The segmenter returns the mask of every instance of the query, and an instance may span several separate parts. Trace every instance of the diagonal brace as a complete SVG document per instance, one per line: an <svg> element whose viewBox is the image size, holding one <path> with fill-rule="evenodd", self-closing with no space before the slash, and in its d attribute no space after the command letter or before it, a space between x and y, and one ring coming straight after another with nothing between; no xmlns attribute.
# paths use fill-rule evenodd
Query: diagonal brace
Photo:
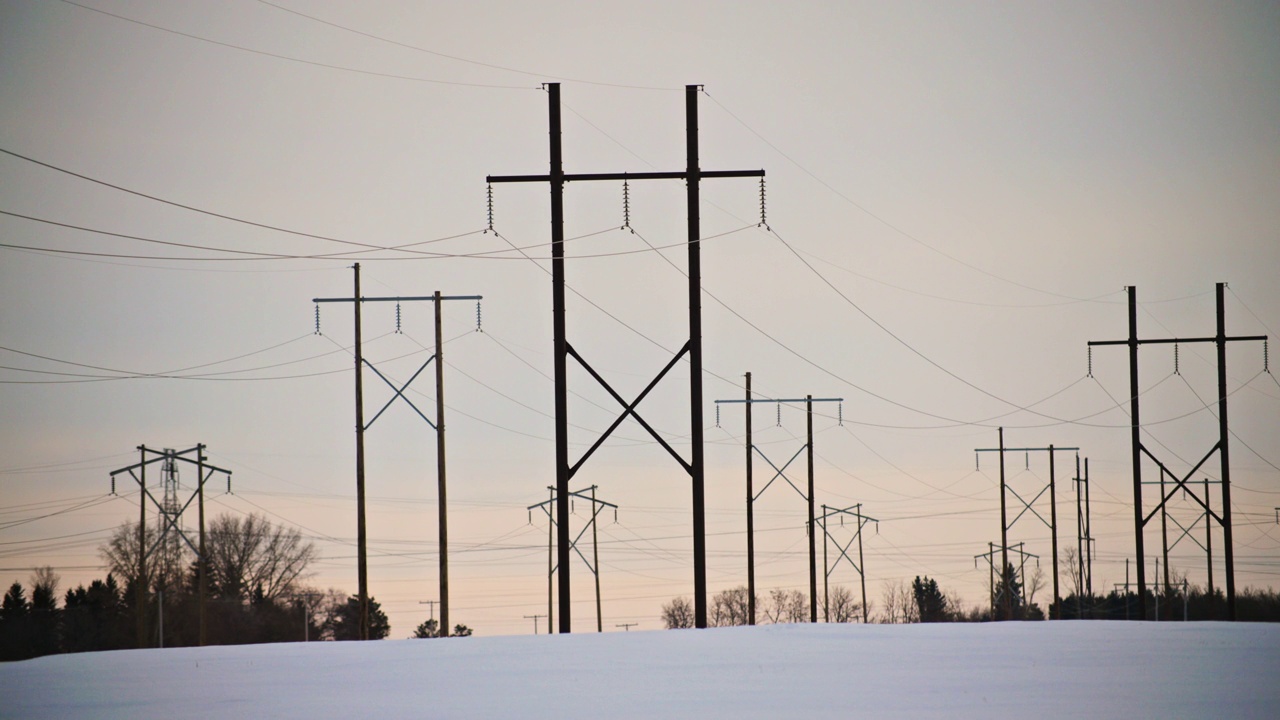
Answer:
<svg viewBox="0 0 1280 720"><path fill-rule="evenodd" d="M407 388L430 364L437 357L433 354L399 389L371 363L365 358L364 363L396 393L392 397L364 427L365 430L369 429L373 424L397 398L402 399L425 421L434 429L437 429L435 424L403 394Z"/></svg>
<svg viewBox="0 0 1280 720"><path fill-rule="evenodd" d="M758 499L778 477L782 477L802 498L807 500L807 495L796 487L785 474L786 469L791 465L807 447L807 444L801 446L791 458L780 469L757 447L753 445L752 448L775 470L775 474L756 495L752 499L753 501Z"/></svg>
<svg viewBox="0 0 1280 720"><path fill-rule="evenodd" d="M1218 442L1208 452L1181 480L1147 449L1144 445L1140 445L1141 451L1160 467L1161 471L1169 475L1174 481L1174 486L1141 522L1144 527L1154 516L1176 493L1179 487L1188 492L1205 511L1222 525L1224 522L1222 518L1212 511L1186 484L1190 477L1197 472L1202 465L1220 448L1222 442Z"/></svg>

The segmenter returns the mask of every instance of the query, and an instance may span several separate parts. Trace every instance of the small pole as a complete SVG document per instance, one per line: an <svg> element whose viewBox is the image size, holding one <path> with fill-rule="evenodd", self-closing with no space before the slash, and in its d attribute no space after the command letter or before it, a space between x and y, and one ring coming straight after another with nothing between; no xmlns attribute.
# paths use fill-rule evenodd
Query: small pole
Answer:
<svg viewBox="0 0 1280 720"><path fill-rule="evenodd" d="M146 541L146 449L143 445L139 446L141 465L139 472L140 497L138 539L138 578L136 583L137 621L137 635L138 647L143 648L148 646L147 637L146 606L147 602Z"/></svg>
<svg viewBox="0 0 1280 720"><path fill-rule="evenodd" d="M815 536L816 532L814 506L814 468L812 396L807 394L806 399L807 427L808 491L809 533L810 587L810 614L812 623L817 623L816 590L816 553Z"/></svg>
<svg viewBox="0 0 1280 720"><path fill-rule="evenodd" d="M443 373L444 369L442 331L442 307L441 293L437 290L434 294L435 305L436 421L438 491L439 572L439 589L441 613L439 637L448 637L450 633L449 614L448 551L446 473L446 464L444 385Z"/></svg>
<svg viewBox="0 0 1280 720"><path fill-rule="evenodd" d="M360 265L356 262L353 266L354 280L354 327L355 351L354 356L355 372L356 450L358 588L359 602L359 640L369 640L366 524L365 495L364 428L362 373L363 360L362 349L362 299L360 291Z"/></svg>
<svg viewBox="0 0 1280 720"><path fill-rule="evenodd" d="M1212 528L1212 519L1208 511L1211 499L1209 491L1209 481L1207 476L1204 480L1204 489L1206 509L1205 515L1206 535L1207 581L1208 594L1207 611L1208 619L1214 619L1215 614L1214 609L1215 594L1213 580Z"/></svg>
<svg viewBox="0 0 1280 720"><path fill-rule="evenodd" d="M1075 481L1077 512L1077 562L1078 572L1076 592L1077 604L1077 619L1083 619L1083 612L1082 597L1084 589L1084 525L1082 509L1082 498L1084 491L1080 473L1080 458L1077 452L1076 457L1076 466Z"/></svg>
<svg viewBox="0 0 1280 720"><path fill-rule="evenodd" d="M753 505L754 501L753 480L752 412L751 373L745 372L745 385L746 401L745 405L746 449L746 504L748 579L748 625L756 625L754 550L754 534Z"/></svg>
<svg viewBox="0 0 1280 720"><path fill-rule="evenodd" d="M598 552L597 520L599 509L595 500L596 485L591 486L592 515L591 520L593 548L593 573L595 577L596 604L597 616L597 633L603 633L600 575Z"/></svg>
<svg viewBox="0 0 1280 720"><path fill-rule="evenodd" d="M868 623L868 613L866 597L865 566L863 551L862 530L865 524L861 512L861 504L859 503L857 507L858 514L858 533L860 582L861 582L863 623Z"/></svg>
<svg viewBox="0 0 1280 720"><path fill-rule="evenodd" d="M821 507L822 511L822 517L821 521L824 538L823 545L823 563L824 571L823 576L824 618L824 622L830 623L829 606L829 581L827 521L826 517L827 513L827 507L824 503Z"/></svg>
<svg viewBox="0 0 1280 720"><path fill-rule="evenodd" d="M533 615L525 615L523 619L532 619L534 622L534 634L537 635L538 633L538 619L543 618L548 616L544 615L537 614Z"/></svg>
<svg viewBox="0 0 1280 720"><path fill-rule="evenodd" d="M1155 614L1154 621L1159 623L1160 615L1159 611L1160 597L1160 592L1153 592L1154 600L1154 606ZM1158 577L1160 570L1159 571L1160 564L1160 557L1156 556L1156 568L1155 573Z"/></svg>
<svg viewBox="0 0 1280 720"><path fill-rule="evenodd" d="M1085 473L1084 477L1085 499L1085 551L1087 558L1085 580L1087 593L1092 599L1092 555L1093 541L1091 533L1090 489L1089 474L1089 460L1086 456L1084 463Z"/></svg>
<svg viewBox="0 0 1280 720"><path fill-rule="evenodd" d="M555 500L555 488L549 488L548 521L549 519L548 532L548 612L546 616L548 620L548 635L553 633L553 579L554 575L553 556L553 538L555 529L554 510L557 506Z"/></svg>
<svg viewBox="0 0 1280 720"><path fill-rule="evenodd" d="M205 482L203 444L197 444L197 478L199 537L198 582L199 588L198 613L199 619L198 642L199 646L205 646L207 642L206 606L208 593L207 584L207 562L204 499L204 494L203 490Z"/></svg>
<svg viewBox="0 0 1280 720"><path fill-rule="evenodd" d="M1164 565L1163 579L1164 583L1164 592L1167 596L1170 591L1170 575L1168 553L1167 524L1167 504L1165 501L1165 480L1166 474L1162 468L1160 474L1160 492L1161 502L1160 506L1161 514L1162 554ZM1157 570L1157 576L1160 574Z"/></svg>
<svg viewBox="0 0 1280 720"><path fill-rule="evenodd" d="M994 570L994 544L989 542L989 551L988 555L989 563L989 585L990 607L993 620L995 615Z"/></svg>
<svg viewBox="0 0 1280 720"><path fill-rule="evenodd" d="M1060 620L1062 612L1059 588L1058 543L1057 532L1056 501L1055 456L1054 447L1051 443L1049 447L1050 467L1050 492L1052 539L1053 587L1055 613L1051 613L1051 618Z"/></svg>
<svg viewBox="0 0 1280 720"><path fill-rule="evenodd" d="M1009 566L1008 561L1007 521L1006 500L1005 458L1003 427L999 427L1000 482L1001 539L1002 549L1002 567L1001 574L1004 579ZM1003 619L1008 620L1012 619L1013 615L1011 592L1006 578L1004 591L1002 595Z"/></svg>

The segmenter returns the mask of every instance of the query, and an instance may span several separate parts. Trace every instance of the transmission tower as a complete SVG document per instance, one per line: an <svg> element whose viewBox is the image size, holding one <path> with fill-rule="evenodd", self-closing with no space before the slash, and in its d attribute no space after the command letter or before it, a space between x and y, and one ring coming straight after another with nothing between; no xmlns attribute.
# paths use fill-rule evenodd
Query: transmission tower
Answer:
<svg viewBox="0 0 1280 720"><path fill-rule="evenodd" d="M751 389L751 373L745 373L745 395L744 399L721 399L715 401L717 408L717 426L719 422L719 405L745 403L746 488L748 577L748 620L751 625L755 624L754 518L753 508L755 501L780 477L807 502L808 513L806 528L808 534L809 552L810 608L811 622L817 623L817 574L815 528L813 440L813 403L831 402L842 403L843 398L814 398L810 395L804 398L774 399L752 397ZM780 467L767 457L762 450L752 442L752 405L760 403L774 404L778 409L780 423L781 404L794 404L805 402L807 431L805 443ZM753 451L766 461L776 472L758 493L754 492L752 469L754 456ZM804 452L807 460L807 492L800 490L784 472Z"/></svg>
<svg viewBox="0 0 1280 720"><path fill-rule="evenodd" d="M203 443L193 447L179 451L168 449L158 451L139 445L140 462L110 472L112 495L116 493L116 476L127 473L139 486L138 564L137 599L137 641L139 647L147 647L147 613L148 559L167 543L180 540L195 553L197 560L198 588L199 644L203 646L207 641L206 614L208 574L204 514L204 485L216 473L226 474L227 492L231 492L231 471L206 464ZM195 465L197 481L191 496L184 502L179 502L177 482L177 462ZM191 540L181 526L181 516L194 500L198 506L198 545ZM162 499L157 499L148 488L146 482L146 467L162 462ZM158 536L149 547L146 540L146 513L148 502L157 510L160 526Z"/></svg>
<svg viewBox="0 0 1280 720"><path fill-rule="evenodd" d="M1079 451L1074 447L1063 447L1055 448L1052 444L1045 448L1006 448L1004 443L1003 427L999 431L999 448L977 448L974 453L995 452L1000 453L1000 498L1001 520L1001 541L1004 565L1008 565L1007 548L1007 532L1028 511L1051 530L1052 550L1054 608L1058 618L1061 619L1061 602L1059 585L1056 502L1056 479L1055 460L1057 451ZM1027 454L1029 468L1029 452L1048 452L1050 461L1050 481L1029 502L1006 484L1004 456L1006 452L1022 452ZM1024 507L1012 521L1006 521L1006 492L1011 493ZM1049 493L1050 519L1046 520L1033 506L1046 491ZM1010 598L1005 597L1005 610L1006 620L1011 618Z"/></svg>
<svg viewBox="0 0 1280 720"><path fill-rule="evenodd" d="M560 83L547 83L549 110L549 174L536 175L488 176L488 183L533 182L549 184L552 246L553 323L556 439L556 485L559 517L568 515L569 482L583 464L625 418L632 417L651 435L690 476L692 489L692 520L695 614L695 627L707 627L707 589L704 486L705 474L702 375L700 182L705 178L764 177L764 170L710 171L700 169L698 133L698 85L686 85L686 170L671 172L570 174L563 171ZM648 180L677 179L687 182L689 338L673 359L631 403L617 393L567 341L565 315L564 190L567 182ZM569 453L568 394L567 368L569 357L582 366L624 409L620 416L576 463L571 463ZM644 398L687 353L690 366L690 460L686 460L635 411ZM558 542L559 628L562 633L570 632L571 618L568 526L560 524Z"/></svg>
<svg viewBox="0 0 1280 720"><path fill-rule="evenodd" d="M442 322L441 302L463 300L480 302L482 295L444 296L438 291L429 296L393 297L366 297L360 293L360 264L354 263L354 292L350 298L313 298L316 308L316 334L320 334L320 303L351 303L354 310L354 333L356 452L358 592L359 604L359 639L369 640L369 613L366 534L364 432L399 398L436 432L438 508L440 623L442 637L448 637L448 611L447 514ZM408 302L434 302L435 353L404 383L398 387L362 355L362 305L367 302L395 302L397 310L397 331L399 331L400 304ZM404 393L410 385L434 360L435 363L436 395L435 422L428 418ZM367 424L364 420L363 373L365 365L393 390L392 396Z"/></svg>
<svg viewBox="0 0 1280 720"><path fill-rule="evenodd" d="M824 622L830 622L829 593L828 584L829 578L843 558L858 573L861 585L863 623L868 623L868 613L863 553L862 531L867 522L874 522L878 531L878 520L861 513L861 503L842 509L822 505L822 514L818 519L824 535L823 554L824 576L823 584L824 602ZM840 526L844 527L844 517L852 517L856 523L856 528L853 534L845 544L841 545L828 530L827 521L831 517L840 517ZM835 545L840 554L833 564L828 564L827 549L829 543ZM847 553L855 539L858 544L858 559L856 563Z"/></svg>
<svg viewBox="0 0 1280 720"><path fill-rule="evenodd" d="M989 543L989 552L974 555L976 569L978 559L987 559L989 565L990 605L992 615L995 619L997 603L1005 610L1006 619L1011 619L1015 599L1020 605L1022 601L1021 596L1015 598L1009 590L1011 578L1005 578L1006 573L1013 570L1013 566L1008 563L1008 553L1013 552L1019 555L1019 567L1015 575L1019 586L1025 589L1025 563L1027 558L1034 558L1039 567L1039 556L1024 551L1024 542L1012 546L1002 545L997 548L996 543ZM1000 593L996 592L996 576L994 559L997 549L1000 551L1004 569L1001 573Z"/></svg>
<svg viewBox="0 0 1280 720"><path fill-rule="evenodd" d="M603 632L601 591L599 567L597 520L599 514L606 507L614 509L614 522L617 522L617 505L596 498L595 493L597 486L593 485L587 488L569 493L572 498L580 499L590 503L592 509L590 518L575 537L569 543L569 549L577 553L593 574L595 582L597 621L597 632ZM533 508L544 511L549 521L548 550L548 632L551 633L552 590L552 578L556 575L557 567L551 564L551 527L566 527L568 523L559 523L553 512L553 506L558 513L559 507L555 487L547 487L551 494L548 500L527 507L531 521ZM576 545L589 528L592 532L592 559L588 560Z"/></svg>
<svg viewBox="0 0 1280 720"><path fill-rule="evenodd" d="M1168 500L1180 489L1186 491L1223 529L1228 619L1234 621L1236 617L1230 488L1229 434L1226 381L1226 351L1228 342L1247 341L1267 341L1267 336L1227 336L1225 326L1224 283L1216 283L1216 334L1211 337L1138 339L1136 287L1127 287L1129 336L1127 340L1105 341L1090 341L1087 346L1127 345L1129 349L1130 407L1136 565L1138 590L1143 619L1148 618L1147 607L1144 544L1144 528L1157 511L1163 511ZM1217 442L1191 470L1181 477L1174 473L1142 443L1139 400L1138 349L1145 344L1181 344L1212 343L1216 346L1217 360L1219 437ZM1217 452L1219 457L1222 504L1222 516L1211 511L1206 498L1200 498L1188 485L1188 480ZM1142 496L1142 458L1144 454L1160 468L1162 481L1166 474L1175 481L1168 493L1162 492L1159 504L1145 517Z"/></svg>

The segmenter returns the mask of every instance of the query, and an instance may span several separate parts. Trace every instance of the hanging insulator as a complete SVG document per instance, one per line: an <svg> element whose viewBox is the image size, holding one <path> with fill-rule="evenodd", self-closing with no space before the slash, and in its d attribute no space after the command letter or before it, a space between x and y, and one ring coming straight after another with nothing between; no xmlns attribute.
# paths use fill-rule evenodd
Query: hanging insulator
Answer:
<svg viewBox="0 0 1280 720"><path fill-rule="evenodd" d="M878 521L876 521L875 525L876 529L876 533L877 535L879 534L879 530Z"/></svg>
<svg viewBox="0 0 1280 720"><path fill-rule="evenodd" d="M320 307L317 302L315 305L315 328L314 335L321 335L320 322Z"/></svg>
<svg viewBox="0 0 1280 720"><path fill-rule="evenodd" d="M491 184L487 184L487 228L485 232L494 231L493 222L494 213L493 212L493 192Z"/></svg>
<svg viewBox="0 0 1280 720"><path fill-rule="evenodd" d="M395 333L401 334L401 305L399 301L397 301L396 306L396 314L395 318L396 324Z"/></svg>
<svg viewBox="0 0 1280 720"><path fill-rule="evenodd" d="M838 425L842 427L843 425L843 415L842 410L843 404L842 402L838 404Z"/></svg>
<svg viewBox="0 0 1280 720"><path fill-rule="evenodd" d="M716 403L715 408L716 412L715 421L715 427L719 428L721 426L720 413L720 405Z"/></svg>
<svg viewBox="0 0 1280 720"><path fill-rule="evenodd" d="M576 514L575 504L573 499L571 497L571 514Z"/></svg>
<svg viewBox="0 0 1280 720"><path fill-rule="evenodd" d="M1174 353L1174 359L1175 363L1174 372L1175 375L1180 375L1179 360L1179 345L1175 342Z"/></svg>
<svg viewBox="0 0 1280 720"><path fill-rule="evenodd" d="M628 181L624 179L623 194L623 205L624 223L620 229L630 229L629 216L629 185Z"/></svg>
<svg viewBox="0 0 1280 720"><path fill-rule="evenodd" d="M762 176L760 180L760 221L757 227L764 227L767 231L769 228L766 221L766 189L764 176Z"/></svg>
<svg viewBox="0 0 1280 720"><path fill-rule="evenodd" d="M111 495L116 495L116 482L114 474L111 478Z"/></svg>
<svg viewBox="0 0 1280 720"><path fill-rule="evenodd" d="M1264 338L1264 366L1263 371L1270 374L1269 367L1269 359L1268 340Z"/></svg>
<svg viewBox="0 0 1280 720"><path fill-rule="evenodd" d="M234 494L232 493L231 484L231 477L229 474L227 477L227 488L226 493L229 494Z"/></svg>
<svg viewBox="0 0 1280 720"><path fill-rule="evenodd" d="M980 453L975 452L975 472L980 471Z"/></svg>
<svg viewBox="0 0 1280 720"><path fill-rule="evenodd" d="M528 524L531 525L532 523L532 519L531 510L527 510L527 516Z"/></svg>
<svg viewBox="0 0 1280 720"><path fill-rule="evenodd" d="M1092 346L1088 346L1088 364L1087 377L1093 378L1092 367Z"/></svg>
<svg viewBox="0 0 1280 720"><path fill-rule="evenodd" d="M781 423L780 420L781 402L780 404L780 401L777 405L777 418L776 423L779 428Z"/></svg>
<svg viewBox="0 0 1280 720"><path fill-rule="evenodd" d="M844 525L844 517L842 514L840 517L840 524L842 528Z"/></svg>
<svg viewBox="0 0 1280 720"><path fill-rule="evenodd" d="M617 517L617 509L615 506L614 511L614 519L613 521L615 525L618 522Z"/></svg>
<svg viewBox="0 0 1280 720"><path fill-rule="evenodd" d="M477 300L476 307L476 332L483 332L482 327L481 305L481 301Z"/></svg>
<svg viewBox="0 0 1280 720"><path fill-rule="evenodd" d="M1029 470L1029 452L1025 454L1025 468Z"/></svg>

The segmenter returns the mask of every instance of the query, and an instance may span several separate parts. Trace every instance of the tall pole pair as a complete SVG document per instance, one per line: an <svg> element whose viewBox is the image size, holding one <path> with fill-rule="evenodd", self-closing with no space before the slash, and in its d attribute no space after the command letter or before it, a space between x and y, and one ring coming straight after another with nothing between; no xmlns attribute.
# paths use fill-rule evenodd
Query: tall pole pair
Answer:
<svg viewBox="0 0 1280 720"><path fill-rule="evenodd" d="M1236 617L1230 486L1229 435L1226 381L1226 343L1241 341L1266 341L1268 336L1227 336L1225 328L1225 283L1216 283L1216 334L1210 337L1138 339L1136 287L1127 287L1129 336L1127 340L1105 341L1089 341L1088 346L1127 345L1129 349L1130 404L1136 571L1142 620L1149 618L1146 591L1144 540L1144 527L1180 488L1188 493L1223 529L1228 619L1234 621ZM1180 477L1172 472L1142 443L1139 399L1138 350L1144 344L1177 344L1212 343L1216 346L1218 391L1218 441L1198 463L1184 476ZM1207 503L1208 498L1201 499L1187 482L1215 453L1219 454L1222 501L1222 515L1215 514ZM1142 493L1142 461L1144 455L1158 466L1163 476L1167 474L1175 480L1173 488L1163 494L1157 507L1144 517Z"/></svg>
<svg viewBox="0 0 1280 720"><path fill-rule="evenodd" d="M571 496L590 503L592 509L590 518L578 535L570 541L569 546L572 551L576 552L594 575L596 603L597 632L603 632L600 574L597 521L599 513L606 507L613 509L616 523L618 506L596 498L597 486L593 485L588 488L570 493ZM552 563L552 530L561 525L568 525L567 514L559 517L564 519L562 523L553 513L552 508L559 508L555 487L548 487L551 494L548 500L527 507L531 517L531 511L536 508L544 510L549 520L548 549L548 633L551 633L552 587L552 580L556 573L556 568ZM592 560L588 560L578 548L577 544L589 527L592 534Z"/></svg>
<svg viewBox="0 0 1280 720"><path fill-rule="evenodd" d="M556 447L556 516L568 517L569 482L587 459L626 417L634 418L686 471L691 479L695 617L696 628L707 627L707 592L704 483L705 479L702 376L700 182L705 178L764 177L764 170L726 171L705 171L700 168L698 134L698 85L685 86L686 169L670 172L567 174L563 169L560 83L548 83L549 173L544 175L488 176L488 183L541 182L549 183L551 216ZM565 317L564 193L566 183L584 181L624 181L682 179L686 181L687 217L689 338L680 351L637 398L628 403L606 382L568 342ZM618 419L576 463L571 463L569 454L567 365L571 356L624 408ZM687 354L690 366L689 408L691 452L687 461L636 412L636 407L677 362ZM559 595L559 633L571 632L570 541L567 522L557 524L557 576Z"/></svg>
<svg viewBox="0 0 1280 720"><path fill-rule="evenodd" d="M745 404L746 437L746 486L748 581L748 623L754 625L756 617L755 607L754 536L753 503L780 477L806 500L808 512L807 524L809 559L810 613L811 622L817 623L817 584L815 491L813 449L813 402L843 402L843 398L815 398L811 395L802 398L777 399L752 397L751 388L751 375L748 371L745 375L746 396L742 399L729 399L715 400L716 404ZM760 403L776 404L779 408L783 403L802 403L806 406L806 443L785 463L780 468L752 442L752 405ZM802 451L807 455L807 491L801 491L785 474L786 470ZM776 472L758 493L754 493L752 469L754 454L761 456Z"/></svg>
<svg viewBox="0 0 1280 720"><path fill-rule="evenodd" d="M1000 489L1002 561L1006 567L1008 563L1008 545L1007 532L1025 513L1030 512L1051 530L1053 576L1054 614L1050 618L1061 619L1061 602L1059 580L1056 503L1056 465L1055 460L1057 451L1074 451L1078 452L1079 448L1050 446L1042 448L1006 448L1004 444L1003 428L999 428L999 448L976 448L975 453L990 452L998 452L1000 456ZM1024 500L1018 493L1007 488L1004 457L1006 452L1048 452L1050 462L1050 479L1048 485L1029 501ZM1012 521L1007 521L1006 502L1005 498L1006 492L1011 492L1025 506ZM1050 520L1045 520L1033 507L1036 502L1047 490L1049 494ZM1005 612L1005 619L1012 619L1012 609L1006 597Z"/></svg>
<svg viewBox="0 0 1280 720"><path fill-rule="evenodd" d="M204 485L216 473L226 474L228 491L230 490L231 471L206 464L205 445L198 445L181 451L168 449L159 451L139 445L140 462L111 472L112 494L115 494L116 475L127 474L139 485L140 494L138 540L138 580L136 584L137 624L137 641L139 647L147 647L147 559L163 546L171 531L197 555L198 595L198 642L202 647L207 641L206 609L208 589L208 566L206 550L204 507ZM152 495L146 485L146 467L157 462L163 462L171 468L179 461L196 466L197 482L195 491L180 508L168 507ZM192 543L179 523L179 519L194 500L198 503L198 546ZM157 538L149 548L146 543L146 509L148 500L159 510L162 523ZM195 454L195 459L186 456Z"/></svg>
<svg viewBox="0 0 1280 720"><path fill-rule="evenodd" d="M354 358L355 380L357 532L359 626L359 640L369 640L369 608L365 487L365 456L364 433L397 399L404 400L436 433L438 507L440 636L448 636L449 629L446 467L443 376L442 301L462 300L479 301L483 296L443 296L438 290L431 296L364 297L361 293L359 262L353 265L353 295L348 298L313 298L317 306L317 334L319 334L319 303L352 303L354 314ZM395 302L398 308L401 302L434 302L434 354L399 388L362 355L362 305L367 302ZM404 393L433 360L435 362L436 396L435 421L430 420ZM366 365L391 388L394 394L367 424L364 419L363 386L363 370Z"/></svg>

